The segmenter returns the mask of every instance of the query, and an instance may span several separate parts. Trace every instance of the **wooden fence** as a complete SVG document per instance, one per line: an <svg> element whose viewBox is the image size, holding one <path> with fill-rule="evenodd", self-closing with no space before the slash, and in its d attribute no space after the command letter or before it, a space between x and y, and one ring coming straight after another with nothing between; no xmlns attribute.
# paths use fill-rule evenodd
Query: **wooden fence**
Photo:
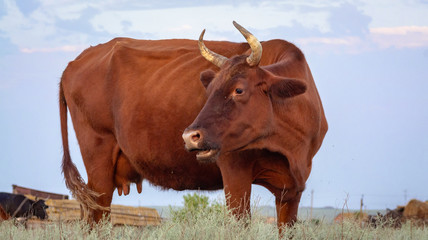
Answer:
<svg viewBox="0 0 428 240"><path fill-rule="evenodd" d="M121 225L144 226L156 226L161 224L161 218L156 209L149 208L143 207L134 207L119 205L111 204L111 220L114 225ZM49 207L46 211L48 215L48 222L69 221L79 220L81 214L80 205L78 201L74 200L66 200L46 199L45 204ZM36 197L31 195L27 195L25 196L35 201Z"/></svg>
<svg viewBox="0 0 428 240"><path fill-rule="evenodd" d="M66 195L48 192L38 190L15 185L12 185L13 193L22 194L33 200L38 199L44 199L46 204L49 208L46 210L48 215L48 220L42 221L32 219L30 220L36 224L42 225L45 223L61 221L71 221L80 219L80 204L75 200L68 200L68 195ZM119 205L111 205L111 220L114 225L126 225L139 226L160 225L161 219L156 209L141 207L134 207Z"/></svg>
<svg viewBox="0 0 428 240"><path fill-rule="evenodd" d="M128 225L139 226L158 225L161 223L161 219L156 209L149 208L143 207L133 207L113 204L111 207L111 220L114 225ZM45 202L49 207L47 211L50 221L65 221L76 220L80 219L80 204L75 200L54 200L50 199Z"/></svg>

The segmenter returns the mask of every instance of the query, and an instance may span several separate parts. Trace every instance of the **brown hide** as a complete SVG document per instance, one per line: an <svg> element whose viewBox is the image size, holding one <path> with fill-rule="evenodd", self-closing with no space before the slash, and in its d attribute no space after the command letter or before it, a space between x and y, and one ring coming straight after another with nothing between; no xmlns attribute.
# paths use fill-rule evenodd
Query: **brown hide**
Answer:
<svg viewBox="0 0 428 240"><path fill-rule="evenodd" d="M0 221L10 219L10 215L7 213L6 212L2 207L1 205L0 207Z"/></svg>
<svg viewBox="0 0 428 240"><path fill-rule="evenodd" d="M223 182L240 175L243 189L236 195L241 197L250 192L252 182L266 187L275 194L277 203L288 215L279 214L279 223L286 223L295 219L300 196L310 172L312 158L319 148L327 130L327 126L319 96L303 55L294 45L282 40L272 40L263 43L263 55L259 66L278 76L297 78L305 83L307 89L304 94L267 106L268 110L254 109L261 112L266 111L273 116L269 141L257 141L239 151L219 155L218 162L202 163L196 160L196 154L185 150L181 136L186 127L195 119L207 100L207 93L199 79L202 71L209 69L218 72L218 68L204 59L200 54L197 41L189 40L164 40L154 41L117 38L103 44L88 48L68 65L62 76L60 87L60 102L61 124L64 150L63 169L66 185L83 205L88 217L98 221L111 204L112 194L116 188L124 190L131 183L139 183L144 179L157 186L167 189L183 190L188 189L215 190L223 187ZM67 136L67 106L71 116L88 177L87 186L82 180L70 158ZM250 53L248 44L219 41L207 41L207 47L226 57Z"/></svg>
<svg viewBox="0 0 428 240"><path fill-rule="evenodd" d="M367 213L353 212L344 212L346 213L341 213L337 215L334 219L334 222L337 223L342 223L347 221L352 222L350 221L357 222L363 222L368 218L368 214Z"/></svg>
<svg viewBox="0 0 428 240"><path fill-rule="evenodd" d="M428 203L424 202L414 199L413 199L409 201L409 202L405 207L403 212L403 216L404 220L409 220L422 223L428 223Z"/></svg>

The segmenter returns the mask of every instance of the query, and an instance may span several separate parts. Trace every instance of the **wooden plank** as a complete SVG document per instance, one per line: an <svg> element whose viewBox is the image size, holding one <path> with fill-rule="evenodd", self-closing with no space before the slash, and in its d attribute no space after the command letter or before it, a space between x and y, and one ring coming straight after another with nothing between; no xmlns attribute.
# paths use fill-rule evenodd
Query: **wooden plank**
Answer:
<svg viewBox="0 0 428 240"><path fill-rule="evenodd" d="M13 185L12 186L14 195L15 194L19 194L37 196L35 197L46 199L69 199L69 196L67 195L60 194L42 191L34 189L22 187L23 186Z"/></svg>

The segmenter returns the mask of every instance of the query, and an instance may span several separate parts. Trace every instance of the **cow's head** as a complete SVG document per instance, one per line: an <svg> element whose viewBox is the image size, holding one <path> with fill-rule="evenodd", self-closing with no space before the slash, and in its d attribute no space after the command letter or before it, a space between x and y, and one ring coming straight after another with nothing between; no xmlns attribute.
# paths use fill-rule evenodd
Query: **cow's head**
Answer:
<svg viewBox="0 0 428 240"><path fill-rule="evenodd" d="M186 149L190 151L198 151L196 159L207 162L215 161L221 153L231 152L249 149L258 142L272 134L274 117L273 108L274 104L282 104L283 100L306 92L306 86L302 81L278 76L263 68L258 66L262 53L262 47L260 43L254 36L241 26L234 22L235 27L242 33L247 40L252 50L252 54L232 57L229 59L213 52L204 46L202 41L205 29L201 35L199 41L199 45L202 55L211 62L220 67L220 71L216 73L212 70L208 70L201 73L201 80L207 91L208 100L194 121L183 133Z"/></svg>
<svg viewBox="0 0 428 240"><path fill-rule="evenodd" d="M40 219L46 219L48 216L46 210L48 207L45 203L45 201L43 200L38 200L33 203L31 207L32 215L37 217Z"/></svg>

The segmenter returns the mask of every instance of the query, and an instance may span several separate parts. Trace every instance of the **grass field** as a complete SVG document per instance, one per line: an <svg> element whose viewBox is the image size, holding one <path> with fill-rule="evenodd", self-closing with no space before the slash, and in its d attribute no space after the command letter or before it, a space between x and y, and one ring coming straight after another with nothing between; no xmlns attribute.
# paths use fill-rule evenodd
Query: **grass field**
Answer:
<svg viewBox="0 0 428 240"><path fill-rule="evenodd" d="M0 239L116 239L221 239L279 239L278 230L275 224L266 223L265 218L259 215L254 215L251 220L237 220L229 214L224 205L217 205L191 210L187 209L178 211L172 213L172 218L163 222L160 226L152 227L113 226L107 222L101 223L91 230L87 224L79 221L70 223L62 222L50 223L40 227L28 228L11 220L0 222ZM281 239L288 239L293 236L293 239L385 239L389 240L400 239L428 239L428 228L417 227L405 223L401 229L396 229L385 227L376 228L365 226L352 222L345 222L341 224L326 223L321 221L320 224L314 224L309 221L297 222L292 228L285 228Z"/></svg>

